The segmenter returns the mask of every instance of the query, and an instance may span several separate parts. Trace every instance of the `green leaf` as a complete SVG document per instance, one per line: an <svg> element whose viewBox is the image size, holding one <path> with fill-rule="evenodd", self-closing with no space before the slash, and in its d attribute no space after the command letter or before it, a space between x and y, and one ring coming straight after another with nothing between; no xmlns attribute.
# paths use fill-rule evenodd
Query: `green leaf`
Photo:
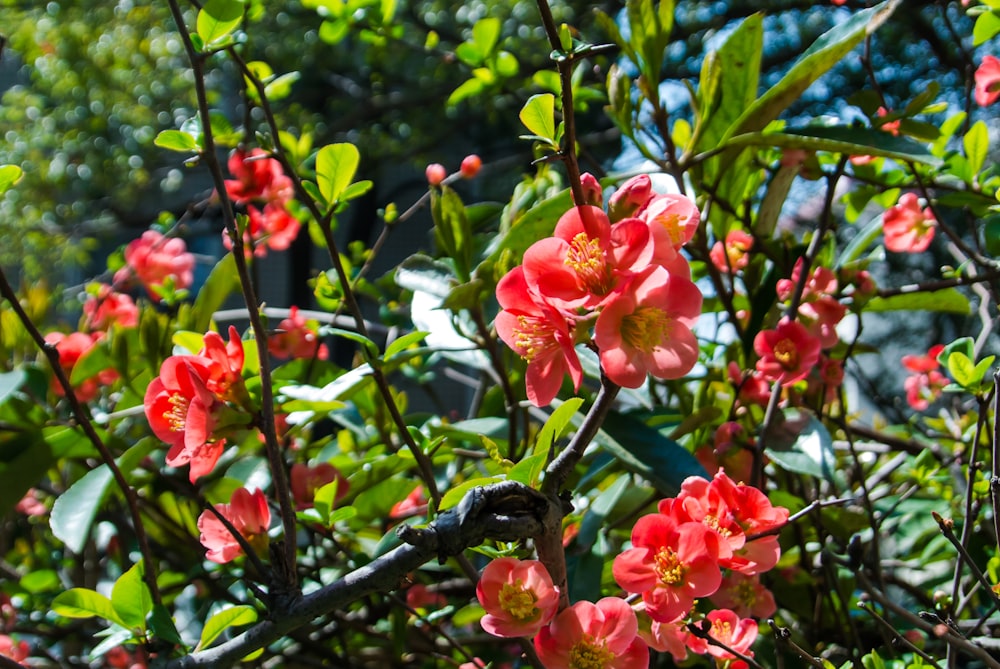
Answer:
<svg viewBox="0 0 1000 669"><path fill-rule="evenodd" d="M206 648L228 628L236 626L248 625L258 621L258 612L250 605L237 605L218 612L206 621L196 651Z"/></svg>
<svg viewBox="0 0 1000 669"><path fill-rule="evenodd" d="M973 125L966 134L963 139L963 144L966 156L973 173L978 174L982 168L988 154L989 148L989 135L987 127L984 121L980 120Z"/></svg>
<svg viewBox="0 0 1000 669"><path fill-rule="evenodd" d="M870 247L882 232L882 220L880 216L877 216L870 221L858 230L855 235L845 247L838 257L836 263L836 268L840 268L858 259L864 251Z"/></svg>
<svg viewBox="0 0 1000 669"><path fill-rule="evenodd" d="M349 143L340 143L325 146L319 150L316 160L316 166L317 182L320 192L327 203L331 205L340 200L343 194L351 183L353 179L360 161L360 154L356 146Z"/></svg>
<svg viewBox="0 0 1000 669"><path fill-rule="evenodd" d="M764 450L774 464L787 471L803 474L832 481L835 474L835 457L831 435L824 425L810 412L797 409L789 409L784 412L766 437L766 443L773 445Z"/></svg>
<svg viewBox="0 0 1000 669"><path fill-rule="evenodd" d="M457 275L460 282L465 283L470 279L472 252L472 234L464 204L456 192L443 184L439 189L434 189L431 193L431 211L435 224L435 238L442 254L454 261Z"/></svg>
<svg viewBox="0 0 1000 669"><path fill-rule="evenodd" d="M83 354L74 365L70 374L70 383L75 387L105 370L113 367L114 365L106 340L102 339Z"/></svg>
<svg viewBox="0 0 1000 669"><path fill-rule="evenodd" d="M481 79L473 77L460 84L449 96L445 104L450 107L456 105L463 100L467 98L479 95L487 89L487 86Z"/></svg>
<svg viewBox="0 0 1000 669"><path fill-rule="evenodd" d="M903 311L922 310L943 313L951 313L965 315L971 313L969 301L964 295L954 288L948 288L937 291L905 293L888 297L876 297L871 299L865 307L868 312Z"/></svg>
<svg viewBox="0 0 1000 669"><path fill-rule="evenodd" d="M146 628L146 617L152 611L153 605L151 594L143 578L143 564L141 559L122 575L115 583L112 590L111 602L116 613L129 629L138 629L144 632Z"/></svg>
<svg viewBox="0 0 1000 669"><path fill-rule="evenodd" d="M472 30L473 36L473 41L481 54L485 57L491 54L496 46L500 35L502 24L500 18L483 18L475 23Z"/></svg>
<svg viewBox="0 0 1000 669"><path fill-rule="evenodd" d="M548 93L531 96L525 104L519 114L520 120L529 131L539 137L544 138L554 144L556 143L556 129L554 117L554 109L555 99L553 95Z"/></svg>
<svg viewBox="0 0 1000 669"><path fill-rule="evenodd" d="M118 615L113 606L111 600L95 591L84 588L74 588L59 594L53 599L51 607L54 613L71 618L88 618L97 616L118 624L123 627L128 628Z"/></svg>
<svg viewBox="0 0 1000 669"><path fill-rule="evenodd" d="M745 109L726 134L730 137L737 135L761 130L796 100L815 81L844 57L868 35L875 31L901 3L901 0L888 0L880 4L852 15L847 21L840 23L824 34L811 45L776 84Z"/></svg>
<svg viewBox="0 0 1000 669"><path fill-rule="evenodd" d="M473 488L485 486L504 480L504 478L499 476L483 477L471 479L461 484L451 487L442 497L441 502L438 508L438 512L442 512L455 506L459 503L467 492Z"/></svg>
<svg viewBox="0 0 1000 669"><path fill-rule="evenodd" d="M709 478L703 467L684 447L643 423L634 416L611 412L605 420L594 441L616 458L626 469L647 479L663 494L676 494L680 489L681 483L690 476Z"/></svg>
<svg viewBox="0 0 1000 669"><path fill-rule="evenodd" d="M987 42L1000 33L1000 14L990 11L980 14L975 23L973 30L973 46L978 46Z"/></svg>
<svg viewBox="0 0 1000 669"><path fill-rule="evenodd" d="M540 430L533 446L533 453L547 454L552 445L562 436L583 403L583 398L575 397L563 402L554 410Z"/></svg>
<svg viewBox="0 0 1000 669"><path fill-rule="evenodd" d="M949 358L952 354L957 352L962 354L971 359L975 356L974 341L972 337L961 337L951 342L944 347L938 355L937 360L939 364L946 365Z"/></svg>
<svg viewBox="0 0 1000 669"><path fill-rule="evenodd" d="M64 543L68 549L77 554L81 552L86 542L94 517L102 504L113 479L111 471L107 465L101 465L86 473L55 500L50 517L50 527L54 535ZM135 444L118 459L118 465L124 471L131 471L137 461L148 454L154 446L153 440L142 440Z"/></svg>
<svg viewBox="0 0 1000 669"><path fill-rule="evenodd" d="M22 171L20 167L15 165L5 164L7 165L0 165L0 195L6 191L15 183L19 180L22 174Z"/></svg>
<svg viewBox="0 0 1000 669"><path fill-rule="evenodd" d="M388 360L398 353L407 349L412 345L417 343L425 338L429 333L421 331L414 331L396 339L386 348L383 358Z"/></svg>
<svg viewBox="0 0 1000 669"><path fill-rule="evenodd" d="M531 487L535 487L546 464L548 459L548 452L541 452L522 459L513 467L507 473L507 479L517 481Z"/></svg>
<svg viewBox="0 0 1000 669"><path fill-rule="evenodd" d="M200 147L195 137L188 133L178 130L162 130L154 140L154 145L168 150L187 153L198 151Z"/></svg>
<svg viewBox="0 0 1000 669"><path fill-rule="evenodd" d="M208 45L230 34L243 20L244 4L238 0L208 0L197 14L196 30L199 37Z"/></svg>
<svg viewBox="0 0 1000 669"><path fill-rule="evenodd" d="M419 253L406 258L396 269L394 279L397 285L401 288L416 292L420 291L443 298L447 296L456 282L453 270L448 264Z"/></svg>
<svg viewBox="0 0 1000 669"><path fill-rule="evenodd" d="M0 373L0 406L23 385L27 379L27 375L23 369L16 369L10 372Z"/></svg>
<svg viewBox="0 0 1000 669"><path fill-rule="evenodd" d="M963 387L968 388L973 385L973 379L975 368L972 360L962 352L956 351L947 356L947 367L949 372L956 382Z"/></svg>
<svg viewBox="0 0 1000 669"><path fill-rule="evenodd" d="M877 129L848 126L817 126L786 128L783 132L755 132L738 135L729 139L727 145L732 147L755 146L769 146L787 149L802 149L810 151L825 151L850 155L868 155L889 157L897 160L917 162L935 166L942 165L941 159L932 154L928 146L903 136L895 136Z"/></svg>
<svg viewBox="0 0 1000 669"><path fill-rule="evenodd" d="M150 629L154 636L162 640L167 641L176 646L185 647L184 643L169 612L165 606L161 604L156 604L153 608L149 624Z"/></svg>
<svg viewBox="0 0 1000 669"><path fill-rule="evenodd" d="M239 288L239 278L236 267L235 257L229 252L216 263L202 287L199 291L191 310L192 322L185 327L196 332L203 333L209 330L214 313L220 309L230 295Z"/></svg>
<svg viewBox="0 0 1000 669"><path fill-rule="evenodd" d="M319 514L324 524L330 527L332 526L329 522L331 510L334 506L339 485L339 480L335 478L332 482L325 484L318 489L314 491L313 500L313 504L315 509Z"/></svg>

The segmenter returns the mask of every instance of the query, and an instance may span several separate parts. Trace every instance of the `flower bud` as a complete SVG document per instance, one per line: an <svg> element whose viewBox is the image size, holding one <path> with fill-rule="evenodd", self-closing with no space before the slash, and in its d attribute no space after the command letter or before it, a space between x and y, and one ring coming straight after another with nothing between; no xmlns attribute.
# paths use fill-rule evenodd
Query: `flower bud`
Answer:
<svg viewBox="0 0 1000 669"><path fill-rule="evenodd" d="M431 186L437 186L441 184L447 176L447 172L444 166L438 163L428 164L425 170L425 174L428 182Z"/></svg>
<svg viewBox="0 0 1000 669"><path fill-rule="evenodd" d="M463 178L467 179L471 179L477 176L482 166L482 160L477 154L470 154L463 159L460 168L460 172Z"/></svg>
<svg viewBox="0 0 1000 669"><path fill-rule="evenodd" d="M648 175L643 174L629 179L610 197L608 209L609 218L612 223L632 216L645 205L649 202L653 194L651 181Z"/></svg>

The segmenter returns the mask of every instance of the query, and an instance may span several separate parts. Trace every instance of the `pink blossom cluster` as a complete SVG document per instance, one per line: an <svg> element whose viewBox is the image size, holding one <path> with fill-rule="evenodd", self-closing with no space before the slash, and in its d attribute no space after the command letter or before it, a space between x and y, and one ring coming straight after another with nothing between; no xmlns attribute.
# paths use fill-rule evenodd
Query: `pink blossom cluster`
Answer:
<svg viewBox="0 0 1000 669"><path fill-rule="evenodd" d="M269 543L268 530L271 518L267 500L263 492L258 489L252 492L244 488L238 488L232 493L230 503L213 505L217 514L209 510L203 511L197 522L201 542L207 549L206 558L217 563L228 563L244 552L240 542L219 518L219 514L226 519L232 527L256 553L264 553Z"/></svg>
<svg viewBox="0 0 1000 669"><path fill-rule="evenodd" d="M287 206L294 193L292 180L285 174L279 161L270 157L262 149L254 149L248 153L242 149L237 149L231 154L227 167L235 179L225 181L225 190L232 202L246 207L247 220L243 235L245 253L263 257L269 249L279 251L287 249L298 235L300 223L289 211ZM232 249L232 241L225 231L222 238L227 249Z"/></svg>
<svg viewBox="0 0 1000 669"><path fill-rule="evenodd" d="M775 532L788 521L788 509L772 506L763 493L753 487L736 483L721 471L710 481L696 477L686 479L678 496L660 501L658 512L639 518L632 531L632 546L615 558L612 575L625 592L641 596L641 602L634 607L619 597L606 597L596 602L581 601L559 612L559 592L541 561L496 558L484 570L476 593L486 613L480 621L485 631L500 637L533 637L536 651L546 669L568 669L582 666L609 669L631 669L648 666L650 647L683 660L689 653L706 654L739 668L741 661L725 649L706 641L709 636L742 655L749 656L758 631L753 618L772 616L776 608L773 596L760 582L759 575L775 567L781 552ZM695 609L696 599L708 597L717 608L704 615ZM691 626L704 632L696 635Z"/></svg>
<svg viewBox="0 0 1000 669"><path fill-rule="evenodd" d="M176 291L187 289L193 284L194 256L188 252L185 241L178 237L167 237L154 230L147 230L138 238L129 243L124 250L125 265L115 273L114 282L116 286L127 285L134 277L140 282L152 300L157 303L164 297ZM99 305L94 308L95 316L99 316ZM106 294L104 300L110 299L110 294ZM125 306L125 311L132 311Z"/></svg>
<svg viewBox="0 0 1000 669"><path fill-rule="evenodd" d="M175 468L189 463L191 482L210 473L221 456L228 431L245 423L249 409L249 397L241 375L244 362L244 347L235 327L230 327L228 344L218 333L209 332L204 335L202 351L195 355L172 355L162 363L159 375L148 385L144 400L145 414L155 435L170 446L166 459L167 464Z"/></svg>
<svg viewBox="0 0 1000 669"><path fill-rule="evenodd" d="M613 383L630 388L640 387L649 374L662 379L677 379L688 373L697 361L699 347L691 328L701 312L702 295L690 278L689 264L678 251L695 235L701 215L693 202L684 196L655 194L647 174L628 180L610 199L607 213L597 205L601 202L601 187L591 175L584 175L583 182L587 203L574 206L559 219L552 236L535 242L525 252L522 264L510 272L497 284L497 297L502 309L494 324L501 339L527 361L526 383L528 399L537 406L548 405L558 392L567 373L578 390L583 370L574 346L582 342L597 349L603 372Z"/></svg>
<svg viewBox="0 0 1000 669"><path fill-rule="evenodd" d="M268 349L271 355L284 359L307 358L327 359L329 352L327 346L320 341L315 323L310 324L299 311L298 307L293 305L289 310L289 315L279 323L274 334L268 337Z"/></svg>
<svg viewBox="0 0 1000 669"><path fill-rule="evenodd" d="M910 373L904 381L907 404L916 411L925 411L932 402L936 401L949 382L947 378L939 369L938 357L944 349L944 344L938 344L930 348L925 355L903 355L901 361L902 365Z"/></svg>
<svg viewBox="0 0 1000 669"><path fill-rule="evenodd" d="M883 232L886 249L893 252L906 253L914 253L926 251L934 237L937 220L930 207L921 208L918 197L915 193L909 192L903 194L895 205L887 210L883 215Z"/></svg>

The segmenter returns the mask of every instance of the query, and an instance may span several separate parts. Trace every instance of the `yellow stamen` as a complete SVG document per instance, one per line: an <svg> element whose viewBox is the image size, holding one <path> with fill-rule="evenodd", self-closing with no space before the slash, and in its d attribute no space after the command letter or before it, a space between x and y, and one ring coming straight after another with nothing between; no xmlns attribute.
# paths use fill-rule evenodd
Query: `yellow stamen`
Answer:
<svg viewBox="0 0 1000 669"><path fill-rule="evenodd" d="M498 597L501 608L515 619L522 622L535 620L540 612L536 605L537 597L533 590L526 588L521 580L517 579L514 584L506 583L502 585Z"/></svg>
<svg viewBox="0 0 1000 669"><path fill-rule="evenodd" d="M672 548L664 546L656 553L654 560L654 569L664 585L674 585L681 582L684 579L686 571L685 565L680 561L676 553Z"/></svg>
<svg viewBox="0 0 1000 669"><path fill-rule="evenodd" d="M570 651L569 658L569 669L605 669L614 658L614 654L602 643L598 644L590 635L584 635L582 639L575 644Z"/></svg>
<svg viewBox="0 0 1000 669"><path fill-rule="evenodd" d="M665 340L669 339L672 323L666 313L654 307L642 306L623 318L621 326L621 332L624 342L631 347L647 353L660 346Z"/></svg>

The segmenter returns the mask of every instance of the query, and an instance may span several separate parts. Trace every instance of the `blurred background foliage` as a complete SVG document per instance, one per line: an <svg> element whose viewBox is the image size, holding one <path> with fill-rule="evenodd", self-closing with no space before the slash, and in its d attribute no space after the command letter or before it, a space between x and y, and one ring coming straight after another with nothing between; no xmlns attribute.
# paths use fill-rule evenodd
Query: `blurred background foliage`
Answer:
<svg viewBox="0 0 1000 669"><path fill-rule="evenodd" d="M287 96L274 107L280 125L296 135L311 134L313 146L347 140L360 146L363 176L377 183L348 230L348 238L369 240L376 227L376 209L401 198L407 187L422 188L422 165L438 161L452 169L474 147L491 167L476 196L503 200L529 167L532 157L516 115L527 95L552 89L556 81L534 1L494 0L467 2L384 0L290 0L266 3L254 0L247 15L254 28L238 47L246 61L264 61ZM54 263L83 263L102 236L122 239L155 222L161 210L179 214L211 191L204 171L152 143L161 130L182 127L194 114L191 74L166 5L57 0L46 2L3 0L5 49L0 60L1 123L0 162L21 165L25 178L0 201L0 264L22 267L26 277L50 276ZM954 85L965 77L973 62L954 35L969 33L968 20L953 3L911 0L877 36L871 66L888 100L906 100L933 81ZM665 54L663 94L671 114L688 114L688 97L681 80L697 78L704 55L761 4L742 0L678 3L674 39ZM825 3L787 1L768 3L762 85L772 85L792 60L819 35L865 3L856 1L839 8ZM602 112L604 80L614 52L595 58L581 74L579 95L584 168L599 173L623 151L619 136ZM805 94L792 112L801 115L863 116L859 111L833 107L837 91L864 89L866 74L861 58L849 58ZM238 73L232 68L210 68L213 107L223 112L235 129L232 145L263 128L261 109L245 104ZM572 25L580 39L596 43L610 41L596 25L595 9L616 17L624 2L553 2L555 21ZM486 17L497 19L495 34L474 33L473 26Z"/></svg>

